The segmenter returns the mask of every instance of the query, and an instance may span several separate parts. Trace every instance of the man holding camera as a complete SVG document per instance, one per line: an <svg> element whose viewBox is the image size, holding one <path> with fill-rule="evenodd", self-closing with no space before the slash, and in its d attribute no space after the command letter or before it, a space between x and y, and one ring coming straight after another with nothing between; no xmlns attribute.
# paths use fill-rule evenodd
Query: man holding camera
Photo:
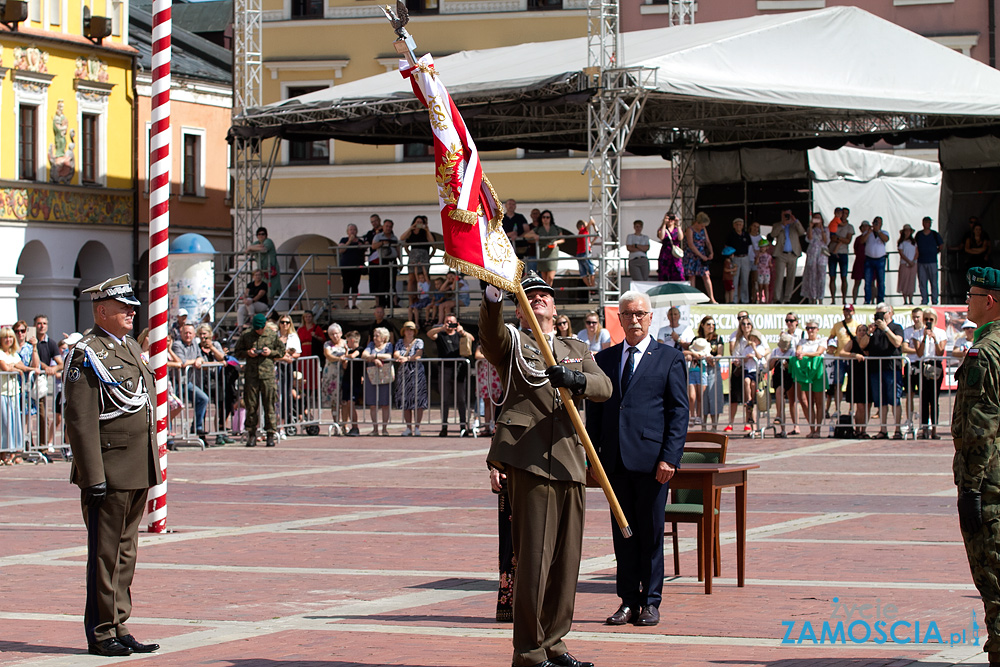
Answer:
<svg viewBox="0 0 1000 667"><path fill-rule="evenodd" d="M442 427L438 437L446 437L448 433L448 410L454 405L458 410L460 422L460 436L471 437L475 434L468 428L467 417L467 399L468 365L459 361L442 365L441 376ZM475 338L462 328L455 315L449 314L444 319L444 323L428 330L428 337L437 343L439 359L466 359L472 356L472 344Z"/></svg>
<svg viewBox="0 0 1000 667"><path fill-rule="evenodd" d="M975 331L973 342L956 373L957 388L951 430L956 451L953 464L954 479L958 492L958 510L961 530L974 582L981 595L985 609L985 624L989 637L982 647L988 654L990 667L1000 667L1000 588L997 577L1000 566L1000 534L997 529L1000 518L1000 469L995 465L1000 441L1000 271L994 268L974 267L967 272L969 287L967 298L969 319L981 325Z"/></svg>
<svg viewBox="0 0 1000 667"><path fill-rule="evenodd" d="M769 236L775 240L775 273L773 278L774 290L774 299L776 303L782 303L791 298L793 292L798 258L802 253L800 237L804 236L806 232L802 224L792 213L791 209L787 209L782 212L781 222L772 225L772 230Z"/></svg>
<svg viewBox="0 0 1000 667"><path fill-rule="evenodd" d="M868 400L869 408L873 405L879 408L881 429L873 438L880 439L888 439L887 422L889 407L893 408L896 425L894 439L902 439L901 426L901 410L897 388L900 381L900 366L901 348L903 344L903 327L892 321L894 308L884 303L878 303L870 333L858 333L857 338L860 347L869 358L868 374L869 388Z"/></svg>
<svg viewBox="0 0 1000 667"><path fill-rule="evenodd" d="M259 421L258 403L263 402L266 434L266 447L276 446L277 421L276 412L277 391L276 387L275 360L284 357L285 347L276 331L266 328L267 320L263 313L257 313L252 319L252 329L244 332L237 342L234 353L237 358L246 361L244 372L244 402L246 410L246 447L254 447L257 443L257 428Z"/></svg>

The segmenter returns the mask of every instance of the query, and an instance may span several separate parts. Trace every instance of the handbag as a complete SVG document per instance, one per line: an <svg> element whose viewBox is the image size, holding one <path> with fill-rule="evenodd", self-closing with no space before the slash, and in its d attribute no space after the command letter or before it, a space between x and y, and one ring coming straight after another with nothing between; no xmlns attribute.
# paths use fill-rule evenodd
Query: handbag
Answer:
<svg viewBox="0 0 1000 667"><path fill-rule="evenodd" d="M940 380L943 376L944 371L939 362L923 362L921 369L921 373L925 379L934 380Z"/></svg>
<svg viewBox="0 0 1000 667"><path fill-rule="evenodd" d="M675 258L682 259L684 256L684 252L681 247L677 245L673 245L671 249L671 253Z"/></svg>
<svg viewBox="0 0 1000 667"><path fill-rule="evenodd" d="M373 366L366 368L367 377L370 383L376 386L390 384L395 380L395 367L391 364L383 364L381 367Z"/></svg>

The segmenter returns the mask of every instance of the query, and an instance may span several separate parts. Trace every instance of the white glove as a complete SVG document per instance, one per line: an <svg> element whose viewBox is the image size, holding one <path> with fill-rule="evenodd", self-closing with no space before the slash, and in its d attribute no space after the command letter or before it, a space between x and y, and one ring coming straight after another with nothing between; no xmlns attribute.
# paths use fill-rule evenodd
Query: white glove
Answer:
<svg viewBox="0 0 1000 667"><path fill-rule="evenodd" d="M492 303L498 303L502 301L505 296L505 291L491 284L488 284L485 290L485 298Z"/></svg>

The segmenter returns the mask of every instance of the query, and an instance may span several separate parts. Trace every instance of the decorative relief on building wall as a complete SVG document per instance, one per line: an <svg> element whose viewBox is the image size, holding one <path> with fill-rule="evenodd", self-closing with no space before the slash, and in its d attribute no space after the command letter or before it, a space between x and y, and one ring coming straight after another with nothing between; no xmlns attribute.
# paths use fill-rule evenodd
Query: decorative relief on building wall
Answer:
<svg viewBox="0 0 1000 667"><path fill-rule="evenodd" d="M64 112L64 100L60 99L57 103L55 112L52 119L52 129L53 143L49 144L47 153L49 165L49 174L51 182L59 184L69 184L75 172L75 139L76 135L75 130L69 129L69 124Z"/></svg>
<svg viewBox="0 0 1000 667"><path fill-rule="evenodd" d="M6 220L67 223L130 225L132 221L132 194L112 194L13 187L15 188L0 188L0 219Z"/></svg>
<svg viewBox="0 0 1000 667"><path fill-rule="evenodd" d="M105 82L109 82L109 73L107 63L93 56L86 58L78 57L75 62L76 67L74 74L75 79L88 81Z"/></svg>
<svg viewBox="0 0 1000 667"><path fill-rule="evenodd" d="M13 50L13 69L18 70L40 73L48 73L47 65L49 54L33 46L28 47L15 47Z"/></svg>

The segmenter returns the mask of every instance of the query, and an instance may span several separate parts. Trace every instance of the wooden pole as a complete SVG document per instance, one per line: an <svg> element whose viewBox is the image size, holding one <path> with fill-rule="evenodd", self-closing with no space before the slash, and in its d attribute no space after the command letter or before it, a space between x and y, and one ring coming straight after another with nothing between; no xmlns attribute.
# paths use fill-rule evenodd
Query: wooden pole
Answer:
<svg viewBox="0 0 1000 667"><path fill-rule="evenodd" d="M632 532L607 477L599 458L586 430L571 394L567 388L561 386L558 390L572 422L584 446L592 473L604 492L614 516L625 538L632 537ZM516 295L522 312L529 321L534 338L542 354L547 367L553 366L557 363L549 346L547 337L543 335L523 288L519 284Z"/></svg>

